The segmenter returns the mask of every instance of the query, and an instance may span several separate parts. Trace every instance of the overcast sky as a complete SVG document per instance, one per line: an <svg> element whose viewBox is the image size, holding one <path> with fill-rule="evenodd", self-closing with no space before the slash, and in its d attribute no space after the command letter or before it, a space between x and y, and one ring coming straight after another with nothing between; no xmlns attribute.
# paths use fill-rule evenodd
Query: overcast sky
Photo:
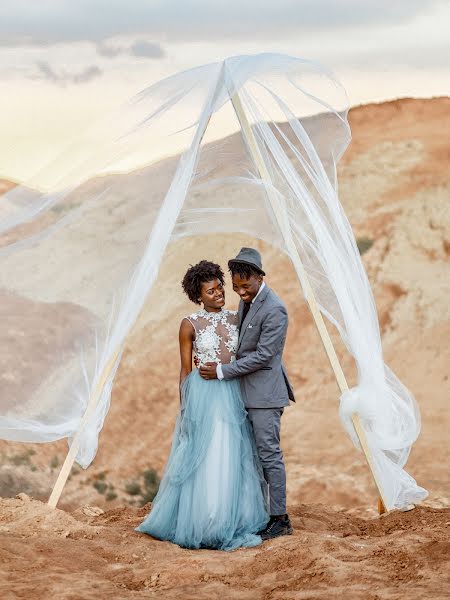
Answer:
<svg viewBox="0 0 450 600"><path fill-rule="evenodd" d="M236 54L273 51L320 60L335 70L348 92L351 104L408 96L448 95L450 90L449 55L449 2L439 0L219 0L0 0L0 176L23 180L83 124L94 120L154 81L180 70Z"/></svg>
<svg viewBox="0 0 450 600"><path fill-rule="evenodd" d="M0 33L5 45L45 45L62 42L92 41L96 42L122 35L167 36L167 42L218 40L218 38L247 39L250 35L254 40L269 35L274 39L282 39L291 34L329 31L351 27L377 27L411 22L419 16L432 13L435 8L447 4L439 0L276 0L231 0L216 2L211 0L134 0L53 0L2 0L0 8Z"/></svg>

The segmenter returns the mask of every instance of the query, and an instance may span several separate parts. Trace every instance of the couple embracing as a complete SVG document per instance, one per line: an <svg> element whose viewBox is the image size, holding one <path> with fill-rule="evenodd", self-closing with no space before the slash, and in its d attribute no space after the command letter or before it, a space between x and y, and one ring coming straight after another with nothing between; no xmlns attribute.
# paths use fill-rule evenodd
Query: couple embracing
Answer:
<svg viewBox="0 0 450 600"><path fill-rule="evenodd" d="M162 540L168 540L186 548L214 548L224 550L255 546L264 540L293 533L292 527L286 511L286 475L280 443L280 421L284 408L295 398L282 362L288 323L287 311L283 303L265 283L260 254L253 248L242 248L237 257L228 262L234 290L241 298L238 312L225 309L224 273L219 265L204 260L188 269L182 281L182 288L192 302L203 306L200 310L183 319L180 328L180 346L181 362L180 385L181 410L178 417L171 450L162 481L150 513L137 530ZM192 368L193 356L197 368Z"/></svg>

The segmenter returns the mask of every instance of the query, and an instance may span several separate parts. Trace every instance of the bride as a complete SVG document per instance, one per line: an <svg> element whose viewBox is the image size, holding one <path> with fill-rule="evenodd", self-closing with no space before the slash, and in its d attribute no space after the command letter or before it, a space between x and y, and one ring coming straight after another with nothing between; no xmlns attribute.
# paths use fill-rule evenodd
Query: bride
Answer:
<svg viewBox="0 0 450 600"><path fill-rule="evenodd" d="M234 360L238 341L238 314L234 311L225 310L224 274L219 265L204 260L188 269L182 281L182 288L192 302L203 306L200 310L184 318L181 323L179 336L181 361L180 384L181 409L177 421L170 454L161 484L150 513L137 529L158 539L170 541L187 548L212 548L228 550L259 545L262 540L258 533L268 522L266 485L259 462L252 431L241 396L239 380L204 380L192 365L193 351L199 367L207 362L228 363Z"/></svg>

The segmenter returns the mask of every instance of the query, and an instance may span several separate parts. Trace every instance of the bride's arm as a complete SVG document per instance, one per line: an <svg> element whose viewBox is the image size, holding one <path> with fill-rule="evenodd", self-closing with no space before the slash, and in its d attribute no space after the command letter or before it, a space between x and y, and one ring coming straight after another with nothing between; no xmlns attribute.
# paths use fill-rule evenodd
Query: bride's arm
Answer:
<svg viewBox="0 0 450 600"><path fill-rule="evenodd" d="M192 355L194 335L194 328L188 319L184 318L181 323L179 333L180 358L181 362L180 377L180 403L181 401L181 387L182 383L192 370Z"/></svg>

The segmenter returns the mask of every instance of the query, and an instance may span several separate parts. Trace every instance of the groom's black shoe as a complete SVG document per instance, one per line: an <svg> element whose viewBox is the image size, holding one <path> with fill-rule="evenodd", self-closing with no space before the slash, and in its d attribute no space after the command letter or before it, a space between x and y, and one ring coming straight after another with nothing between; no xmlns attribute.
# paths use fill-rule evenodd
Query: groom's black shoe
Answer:
<svg viewBox="0 0 450 600"><path fill-rule="evenodd" d="M258 533L264 541L266 540L274 538L285 535L290 535L293 533L293 529L291 523L287 514L279 516L271 516L269 522L265 528Z"/></svg>

